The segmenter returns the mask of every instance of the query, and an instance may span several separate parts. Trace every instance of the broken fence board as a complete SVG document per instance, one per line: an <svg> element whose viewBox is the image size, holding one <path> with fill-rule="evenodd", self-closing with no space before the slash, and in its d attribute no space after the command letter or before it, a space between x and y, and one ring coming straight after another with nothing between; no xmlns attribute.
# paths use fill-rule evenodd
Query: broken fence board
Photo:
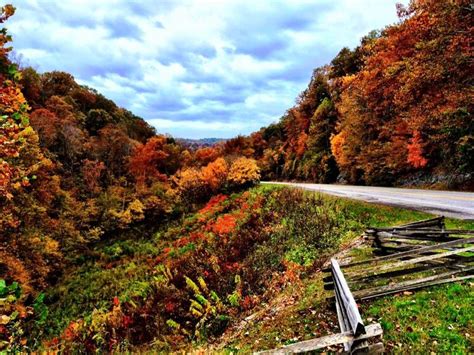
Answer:
<svg viewBox="0 0 474 355"><path fill-rule="evenodd" d="M365 334L362 334L356 337L350 332L339 333L296 343L285 346L281 348L258 352L254 354L270 354L274 355L278 354L289 354L307 352L320 349L339 344L346 343L351 343L355 341L363 340L382 335L383 331L380 323L367 325L365 328Z"/></svg>
<svg viewBox="0 0 474 355"><path fill-rule="evenodd" d="M351 329L356 336L364 332L365 330L357 305L354 299L343 274L339 267L338 263L335 259L331 259L332 272L334 277L334 282L338 291L338 295L342 302L340 305L344 310L344 312L347 316Z"/></svg>
<svg viewBox="0 0 474 355"><path fill-rule="evenodd" d="M449 262L445 262L438 260L434 260L423 263L421 263L414 267L385 272L367 276L362 274L346 280L351 288L354 284L356 286L360 283L372 282L376 280L405 276L427 271L446 271L452 269L465 269L471 266L471 265L460 264L460 260L450 260ZM325 281L324 286L324 290L334 290L334 283L326 277L322 280ZM466 259L467 264L474 261L474 257L470 257Z"/></svg>
<svg viewBox="0 0 474 355"><path fill-rule="evenodd" d="M358 291L353 292L354 298L363 298L368 295L382 293L390 291L397 289L409 287L423 284L438 280L445 279L452 276L457 274L469 272L474 270L474 267L467 267L469 268L455 270L422 278L418 279L405 281L395 284L377 287Z"/></svg>
<svg viewBox="0 0 474 355"><path fill-rule="evenodd" d="M350 267L372 263L376 263L380 261L385 261L418 254L428 251L432 251L434 250L441 249L458 245L462 244L466 244L474 242L474 237L472 238L460 239L438 244L424 247L421 247L407 251L374 258L362 261L340 265L341 268L345 268Z"/></svg>
<svg viewBox="0 0 474 355"><path fill-rule="evenodd" d="M417 284L412 286L402 287L385 292L371 294L361 297L357 297L357 299L362 300L366 300L378 297L380 297L396 293L413 290L428 287L442 284L447 283L462 281L474 278L474 275L463 276L454 278L450 278L439 280L434 281L421 284Z"/></svg>
<svg viewBox="0 0 474 355"><path fill-rule="evenodd" d="M470 246L468 247L459 249L430 255L415 258L396 262L384 265L379 265L373 266L367 270L365 275L377 274L379 272L406 266L427 261L446 257L452 255L460 254L460 253L472 251L474 250L474 246ZM353 273L347 273L348 277L360 275L360 273L351 272Z"/></svg>
<svg viewBox="0 0 474 355"><path fill-rule="evenodd" d="M433 218L409 223L397 226L394 227L397 228L417 228L429 226L437 226L441 228L444 227L444 216L440 216Z"/></svg>

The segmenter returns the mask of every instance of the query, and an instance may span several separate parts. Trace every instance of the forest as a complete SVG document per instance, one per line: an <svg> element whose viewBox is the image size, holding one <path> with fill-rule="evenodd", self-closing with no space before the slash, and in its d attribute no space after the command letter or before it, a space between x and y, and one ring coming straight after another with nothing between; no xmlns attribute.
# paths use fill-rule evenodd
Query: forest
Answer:
<svg viewBox="0 0 474 355"><path fill-rule="evenodd" d="M279 121L249 135L198 146L159 133L142 118L121 107L92 88L78 84L70 73L56 71L41 73L32 68L20 66L10 59L12 38L5 27L0 33L0 351L109 351L146 350L167 351L185 349L190 344L219 336L243 314L247 314L288 284L293 284L318 267L346 240L354 237L363 227L366 216L357 216L338 202L297 192L256 186L260 180L288 180L394 186L415 185L468 190L474 190L474 124L472 119L473 49L472 5L466 0L447 1L413 0L408 7L398 6L399 23L365 35L355 49L343 48L329 64L315 69L306 88ZM0 21L5 24L15 11L13 5L4 5Z"/></svg>
<svg viewBox="0 0 474 355"><path fill-rule="evenodd" d="M297 98L295 106L289 109L279 121L247 137L238 137L228 144L241 154L258 160L264 179L290 179L325 183L342 182L360 184L390 186L397 185L435 185L439 187L473 190L474 154L474 129L472 115L472 50L472 9L467 1L420 1L411 1L409 8L398 6L399 23L370 33L361 39L359 46L353 49L343 48L330 64L315 69L307 88Z"/></svg>

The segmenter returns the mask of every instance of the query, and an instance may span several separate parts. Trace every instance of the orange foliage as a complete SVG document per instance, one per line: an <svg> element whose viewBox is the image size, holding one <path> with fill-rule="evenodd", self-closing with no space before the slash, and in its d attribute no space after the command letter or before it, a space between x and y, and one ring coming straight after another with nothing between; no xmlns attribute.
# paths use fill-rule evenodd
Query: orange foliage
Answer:
<svg viewBox="0 0 474 355"><path fill-rule="evenodd" d="M210 163L202 169L202 176L204 180L210 187L213 191L217 191L225 182L227 177L228 171L228 167L226 162L223 158L219 158L214 161Z"/></svg>
<svg viewBox="0 0 474 355"><path fill-rule="evenodd" d="M412 166L416 168L420 168L424 167L428 163L427 159L423 157L422 141L420 133L416 130L413 134L413 137L407 147L408 151L408 156L407 160Z"/></svg>
<svg viewBox="0 0 474 355"><path fill-rule="evenodd" d="M234 231L237 223L237 218L235 215L227 214L226 215L220 216L215 222L212 226L211 231L216 234L221 235L229 234L230 233Z"/></svg>
<svg viewBox="0 0 474 355"><path fill-rule="evenodd" d="M333 136L331 139L331 151L340 167L344 167L350 164L350 162L344 152L344 148L346 141L346 139L347 131L343 131L338 134Z"/></svg>
<svg viewBox="0 0 474 355"><path fill-rule="evenodd" d="M205 165L211 162L216 160L219 157L220 153L216 148L212 147L204 147L206 148L201 148L196 151L194 155L195 155L195 159L201 164L199 165Z"/></svg>
<svg viewBox="0 0 474 355"><path fill-rule="evenodd" d="M166 137L162 136L156 136L151 138L143 145L138 146L135 150L133 155L130 157L129 168L130 173L133 175L139 185L141 185L154 180L158 180L165 181L167 176L158 170L164 165L164 161L168 158L169 154L163 151L163 147L166 143Z"/></svg>

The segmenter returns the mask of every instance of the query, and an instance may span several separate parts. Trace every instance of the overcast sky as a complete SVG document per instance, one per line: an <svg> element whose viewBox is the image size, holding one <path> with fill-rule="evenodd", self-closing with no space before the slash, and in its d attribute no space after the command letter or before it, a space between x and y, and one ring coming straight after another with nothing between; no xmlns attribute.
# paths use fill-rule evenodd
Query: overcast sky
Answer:
<svg viewBox="0 0 474 355"><path fill-rule="evenodd" d="M123 107L144 118L160 132L188 138L217 137L227 138L240 134L247 134L277 120L294 102L295 98L307 85L314 68L329 63L343 46L355 47L363 35L397 21L395 6L397 0L213 0L146 0L139 1L115 0L12 0L18 11L6 24L14 38L15 51L23 56L23 61L41 71L61 70L73 74L78 82L94 88Z"/></svg>

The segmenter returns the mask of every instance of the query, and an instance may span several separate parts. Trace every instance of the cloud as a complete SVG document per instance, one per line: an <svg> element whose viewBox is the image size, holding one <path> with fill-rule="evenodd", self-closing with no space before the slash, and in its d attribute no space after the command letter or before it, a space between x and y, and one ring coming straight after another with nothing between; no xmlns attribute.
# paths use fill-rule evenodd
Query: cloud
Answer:
<svg viewBox="0 0 474 355"><path fill-rule="evenodd" d="M305 0L291 1L217 0L141 1L115 0L25 0L17 5L17 14L6 24L14 37L14 49L30 64L42 71L61 70L69 72L81 83L92 87L156 126L158 132L167 132L179 137L229 137L239 134L247 134L278 119L293 104L296 97L307 85L313 69L329 62L343 46L356 47L360 38L371 30L381 28L396 21L395 0Z"/></svg>

